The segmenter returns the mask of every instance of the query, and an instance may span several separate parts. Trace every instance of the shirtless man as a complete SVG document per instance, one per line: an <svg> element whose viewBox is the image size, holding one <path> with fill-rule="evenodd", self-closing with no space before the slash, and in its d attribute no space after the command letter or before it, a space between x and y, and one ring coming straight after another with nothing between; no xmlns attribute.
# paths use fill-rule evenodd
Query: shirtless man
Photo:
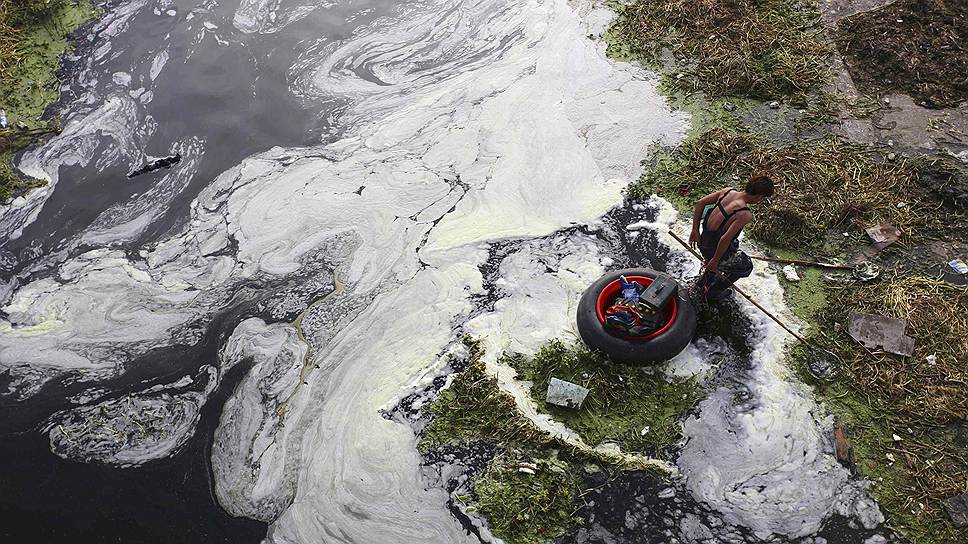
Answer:
<svg viewBox="0 0 968 544"><path fill-rule="evenodd" d="M725 188L705 196L697 202L694 208L693 227L689 242L693 247L697 246L704 259L704 271L699 280L699 293L705 300L714 301L722 300L732 294L730 287L736 280L749 276L753 269L751 259L739 249L738 235L753 217L749 205L757 203L773 195L774 183L767 175L753 175L742 192L731 188Z"/></svg>

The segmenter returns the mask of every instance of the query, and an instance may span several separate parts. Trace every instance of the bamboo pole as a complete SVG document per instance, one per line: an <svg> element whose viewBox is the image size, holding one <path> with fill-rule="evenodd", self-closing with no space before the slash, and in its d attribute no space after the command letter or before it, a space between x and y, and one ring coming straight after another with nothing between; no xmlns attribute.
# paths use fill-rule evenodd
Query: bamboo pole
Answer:
<svg viewBox="0 0 968 544"><path fill-rule="evenodd" d="M779 325L785 330L807 346L814 347L811 343L790 328L774 315L750 297L750 296L733 283L732 288ZM667 232L697 258L704 262L702 256L698 253L686 242L678 236L671 230Z"/></svg>

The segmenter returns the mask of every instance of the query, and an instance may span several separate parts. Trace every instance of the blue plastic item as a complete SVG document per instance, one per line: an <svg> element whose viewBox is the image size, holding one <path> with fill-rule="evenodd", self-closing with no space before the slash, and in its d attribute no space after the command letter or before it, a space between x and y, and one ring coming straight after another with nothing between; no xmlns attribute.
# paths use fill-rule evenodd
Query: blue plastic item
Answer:
<svg viewBox="0 0 968 544"><path fill-rule="evenodd" d="M637 303L643 290L644 290L640 284L636 282L629 282L624 275L619 277L621 284L621 297L625 302L625 304L631 305Z"/></svg>

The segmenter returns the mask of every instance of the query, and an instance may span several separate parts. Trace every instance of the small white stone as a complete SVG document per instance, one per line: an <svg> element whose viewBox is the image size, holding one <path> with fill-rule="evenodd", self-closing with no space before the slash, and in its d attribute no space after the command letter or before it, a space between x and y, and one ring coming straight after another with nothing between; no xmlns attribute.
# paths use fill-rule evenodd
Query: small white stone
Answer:
<svg viewBox="0 0 968 544"><path fill-rule="evenodd" d="M799 282L800 278L793 264L788 264L781 269L786 279L791 282Z"/></svg>

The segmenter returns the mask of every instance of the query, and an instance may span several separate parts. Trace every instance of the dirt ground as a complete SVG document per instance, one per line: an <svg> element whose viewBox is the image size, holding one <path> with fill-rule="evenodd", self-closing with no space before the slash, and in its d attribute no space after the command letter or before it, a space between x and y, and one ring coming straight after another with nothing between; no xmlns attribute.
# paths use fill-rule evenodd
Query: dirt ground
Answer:
<svg viewBox="0 0 968 544"><path fill-rule="evenodd" d="M853 104L852 112L841 112L839 134L850 141L880 145L917 155L939 153L950 153L964 160L968 158L968 100L949 107L926 107L923 100L898 91L870 85L870 78L864 76L864 81L857 82L854 75L860 72L866 75L876 73L877 66L857 66L860 56L855 54L849 61L855 66L849 68L841 52L843 40L839 40L832 61L834 92ZM831 30L837 32L848 18L863 17L873 11L890 9L889 0L821 0L821 18ZM960 49L961 61L950 61L953 66L965 62L966 50ZM863 94L875 94L876 102L864 102ZM865 93L858 92L858 84L865 89ZM958 55L959 51L952 51L952 56Z"/></svg>

